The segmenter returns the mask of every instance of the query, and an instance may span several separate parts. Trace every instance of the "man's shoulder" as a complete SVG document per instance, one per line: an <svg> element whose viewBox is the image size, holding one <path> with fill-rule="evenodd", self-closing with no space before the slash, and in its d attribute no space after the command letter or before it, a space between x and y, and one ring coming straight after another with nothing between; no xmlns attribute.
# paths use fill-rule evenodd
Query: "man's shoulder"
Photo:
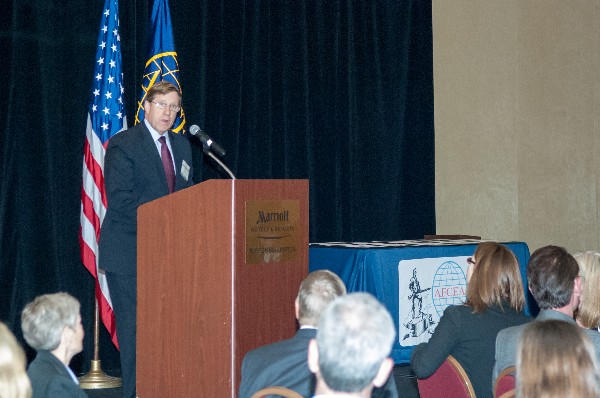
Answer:
<svg viewBox="0 0 600 398"><path fill-rule="evenodd" d="M248 398L259 389L271 385L280 385L297 391L304 396L309 396L311 375L307 365L307 352L310 335L314 335L315 331L300 330L294 337L256 348L245 355L242 366L242 379L239 394L240 398Z"/></svg>
<svg viewBox="0 0 600 398"><path fill-rule="evenodd" d="M109 145L121 144L129 142L133 140L138 140L145 133L149 134L148 130L143 122L124 130L119 132L112 136L109 141Z"/></svg>
<svg viewBox="0 0 600 398"><path fill-rule="evenodd" d="M521 335L523 331L529 322L519 325L513 326L500 330L500 331L497 336L497 341L501 341L509 339L513 339Z"/></svg>
<svg viewBox="0 0 600 398"><path fill-rule="evenodd" d="M600 347L600 332L590 329L584 329L584 331L588 337L589 337L596 349L597 351Z"/></svg>
<svg viewBox="0 0 600 398"><path fill-rule="evenodd" d="M182 142L189 142L187 137L182 133L176 133L171 130L169 132L169 138L172 140Z"/></svg>
<svg viewBox="0 0 600 398"><path fill-rule="evenodd" d="M266 358L274 356L280 356L291 351L306 350L308 349L308 342L314 335L317 331L308 331L300 330L294 337L269 344L259 347L247 353L246 356L249 360L256 358Z"/></svg>

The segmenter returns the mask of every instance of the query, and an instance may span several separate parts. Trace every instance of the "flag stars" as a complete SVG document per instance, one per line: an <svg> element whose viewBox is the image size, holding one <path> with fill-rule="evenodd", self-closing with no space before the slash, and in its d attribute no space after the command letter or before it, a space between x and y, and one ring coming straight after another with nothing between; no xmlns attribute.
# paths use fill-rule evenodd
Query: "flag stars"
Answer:
<svg viewBox="0 0 600 398"><path fill-rule="evenodd" d="M119 118L117 119L122 119L122 113L120 111L115 115Z"/></svg>
<svg viewBox="0 0 600 398"><path fill-rule="evenodd" d="M103 111L105 115L109 115L110 113L110 111L108 107L105 107L103 110Z"/></svg>
<svg viewBox="0 0 600 398"><path fill-rule="evenodd" d="M116 36L118 36L118 30L116 29L113 30L113 35Z"/></svg>
<svg viewBox="0 0 600 398"><path fill-rule="evenodd" d="M103 123L102 125L102 129L105 130L109 129L108 128L108 124L107 123Z"/></svg>
<svg viewBox="0 0 600 398"><path fill-rule="evenodd" d="M113 68L117 65L116 64L114 60L111 60L109 63L110 67Z"/></svg>
<svg viewBox="0 0 600 398"><path fill-rule="evenodd" d="M104 14L107 18L110 14L110 10L108 9L106 9L104 13Z"/></svg>
<svg viewBox="0 0 600 398"><path fill-rule="evenodd" d="M101 30L104 32L102 33L107 33L108 29L108 28L105 24Z"/></svg>
<svg viewBox="0 0 600 398"><path fill-rule="evenodd" d="M108 90L105 94L106 99L111 99L112 97L112 93L109 91Z"/></svg>
<svg viewBox="0 0 600 398"><path fill-rule="evenodd" d="M114 77L113 76L109 76L108 78L108 82L111 83L115 82L114 81Z"/></svg>
<svg viewBox="0 0 600 398"><path fill-rule="evenodd" d="M105 49L106 45L106 42L104 41L103 40L99 46L103 49Z"/></svg>
<svg viewBox="0 0 600 398"><path fill-rule="evenodd" d="M99 90L97 89L95 89L93 93L95 97L96 96L99 96L100 94Z"/></svg>
<svg viewBox="0 0 600 398"><path fill-rule="evenodd" d="M96 78L97 81L100 81L102 79L102 75L99 73L98 73L95 78Z"/></svg>
<svg viewBox="0 0 600 398"><path fill-rule="evenodd" d="M99 65L100 65L104 64L104 58L102 57L100 57L97 62Z"/></svg>
<svg viewBox="0 0 600 398"><path fill-rule="evenodd" d="M92 106L92 112L94 112L94 114L97 110L97 106L98 105L94 104Z"/></svg>
<svg viewBox="0 0 600 398"><path fill-rule="evenodd" d="M117 48L115 44L114 43L111 47L112 51L115 52L117 51Z"/></svg>

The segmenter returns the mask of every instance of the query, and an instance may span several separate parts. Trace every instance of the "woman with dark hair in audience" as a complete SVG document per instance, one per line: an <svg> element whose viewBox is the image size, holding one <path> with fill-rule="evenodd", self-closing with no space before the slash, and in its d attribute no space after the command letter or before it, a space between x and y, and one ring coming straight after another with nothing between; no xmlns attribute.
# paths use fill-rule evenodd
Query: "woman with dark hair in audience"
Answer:
<svg viewBox="0 0 600 398"><path fill-rule="evenodd" d="M581 329L574 324L558 320L535 321L526 326L521 338L517 355L516 374L516 398L554 398L575 397L600 398L600 373L593 344Z"/></svg>
<svg viewBox="0 0 600 398"><path fill-rule="evenodd" d="M33 398L87 398L86 394L80 389L77 377L68 366L73 356L82 351L84 333L81 321L79 301L67 293L45 294L36 298L24 308L21 318L21 324L25 340L33 348L37 351L36 357L29 367L28 372L31 381L33 393Z"/></svg>
<svg viewBox="0 0 600 398"><path fill-rule="evenodd" d="M517 259L507 247L493 242L486 242L479 244L472 258L468 260L470 264L467 273L467 289L465 305L453 305L446 308L433 334L428 342L417 345L413 351L411 358L412 369L418 378L427 378L434 373L449 355L453 356L465 370L472 384L478 398L492 397L491 389L496 337L499 331L505 328L526 323L531 319L522 313L525 300L523 286Z"/></svg>

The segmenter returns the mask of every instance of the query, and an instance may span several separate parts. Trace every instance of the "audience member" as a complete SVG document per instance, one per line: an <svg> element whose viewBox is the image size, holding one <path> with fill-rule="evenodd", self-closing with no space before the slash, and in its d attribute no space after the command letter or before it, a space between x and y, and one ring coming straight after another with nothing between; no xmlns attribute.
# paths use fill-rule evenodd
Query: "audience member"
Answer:
<svg viewBox="0 0 600 398"><path fill-rule="evenodd" d="M261 347L247 353L243 360L241 373L242 377L239 392L239 398L250 398L256 391L269 386L282 386L293 390L306 397L312 395L314 388L314 377L308 367L307 358L308 347L310 340L316 337L318 320L329 303L339 296L346 294L346 287L340 278L335 274L326 270L319 270L311 273L302 281L295 303L295 315L300 327L296 334L293 338ZM392 376L384 389L380 389L374 396L397 397L397 388Z"/></svg>
<svg viewBox="0 0 600 398"><path fill-rule="evenodd" d="M308 360L310 370L316 374L317 383L314 396L322 398L333 396L360 397L370 397L374 386L382 386L389 377L394 365L393 360L389 357L395 337L395 328L391 317L383 305L368 293L352 293L335 299L327 308L320 318L316 339L311 340L309 347Z"/></svg>
<svg viewBox="0 0 600 398"><path fill-rule="evenodd" d="M519 346L516 367L517 381L516 396L520 398L553 398L576 397L596 398L600 397L600 372L594 348L591 341L577 325L558 320L549 320L530 323L524 328Z"/></svg>
<svg viewBox="0 0 600 398"><path fill-rule="evenodd" d="M15 338L6 325L0 322L0 398L27 398L31 397L31 387L29 379L26 372L26 358L23 350Z"/></svg>
<svg viewBox="0 0 600 398"><path fill-rule="evenodd" d="M534 251L527 265L527 275L529 288L541 311L534 321L559 320L575 324L573 316L580 303L581 287L581 281L579 276L579 267L575 259L564 248L555 246L546 246ZM526 325L508 328L499 332L496 340L495 359L491 388L501 371L516 364L517 349L521 336ZM600 345L600 333L590 330L585 330L595 348L598 356Z"/></svg>
<svg viewBox="0 0 600 398"><path fill-rule="evenodd" d="M417 378L426 378L432 375L450 354L457 359L468 375L478 398L491 397L490 383L494 361L494 345L497 333L504 328L529 322L529 318L522 313L525 299L523 286L517 259L507 247L493 242L479 243L473 257L469 259L470 265L467 271L467 283L466 302L462 305L447 306L430 340L415 347L411 357L411 366Z"/></svg>
<svg viewBox="0 0 600 398"><path fill-rule="evenodd" d="M36 357L29 367L28 372L31 381L33 393L33 398L86 398L87 396L79 387L78 379L68 365L74 355L82 351L84 332L81 322L80 309L80 304L77 299L66 293L45 294L36 298L24 308L21 318L21 325L26 342L37 351Z"/></svg>
<svg viewBox="0 0 600 398"><path fill-rule="evenodd" d="M600 285L600 253L591 251L573 254L579 266L579 274L581 278L581 302L575 314L576 321L582 327L589 329L594 329L598 330L600 326L600 289L598 288Z"/></svg>

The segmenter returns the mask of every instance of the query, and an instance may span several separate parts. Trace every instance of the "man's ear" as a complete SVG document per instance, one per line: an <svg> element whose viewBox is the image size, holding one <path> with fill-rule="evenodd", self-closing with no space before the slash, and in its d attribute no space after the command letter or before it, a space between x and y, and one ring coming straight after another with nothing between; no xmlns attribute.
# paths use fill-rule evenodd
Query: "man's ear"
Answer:
<svg viewBox="0 0 600 398"><path fill-rule="evenodd" d="M308 366L311 372L316 374L319 370L319 356L317 344L316 339L311 339L309 343L308 352Z"/></svg>
<svg viewBox="0 0 600 398"><path fill-rule="evenodd" d="M582 280L581 276L577 276L574 281L574 294L576 294L579 296L581 296L582 288Z"/></svg>
<svg viewBox="0 0 600 398"><path fill-rule="evenodd" d="M382 387L386 382L390 376L394 366L394 363L391 358L386 358L381 364L376 376L373 380L373 385L376 387Z"/></svg>
<svg viewBox="0 0 600 398"><path fill-rule="evenodd" d="M295 316L298 321L299 319L299 301L298 297L296 297L295 302Z"/></svg>

